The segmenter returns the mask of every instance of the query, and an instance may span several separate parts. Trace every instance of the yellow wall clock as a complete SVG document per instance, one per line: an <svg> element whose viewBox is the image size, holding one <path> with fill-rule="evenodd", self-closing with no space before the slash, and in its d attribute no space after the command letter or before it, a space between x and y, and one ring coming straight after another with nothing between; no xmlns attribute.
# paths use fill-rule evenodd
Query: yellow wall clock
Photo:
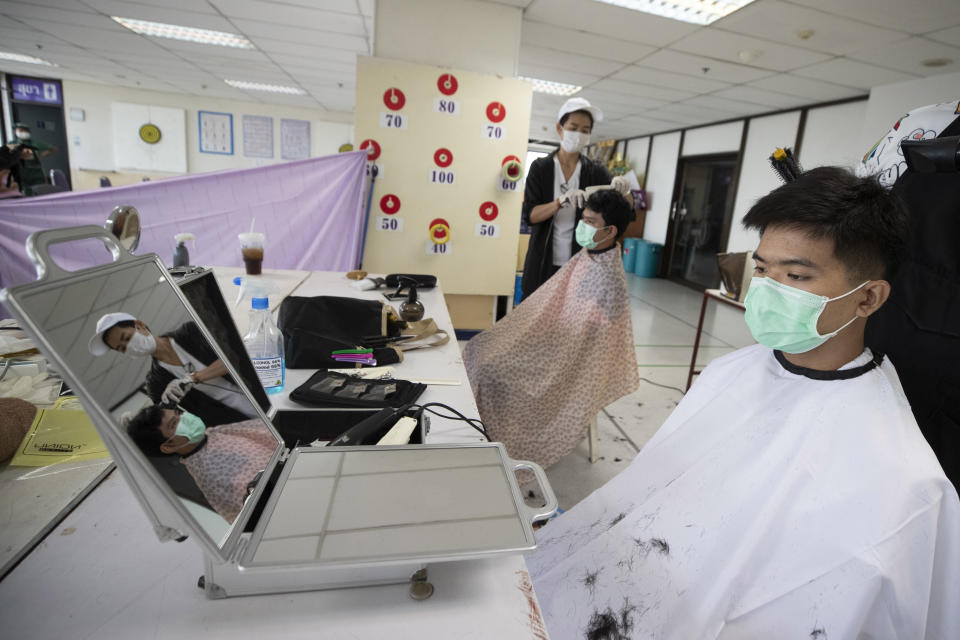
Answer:
<svg viewBox="0 0 960 640"><path fill-rule="evenodd" d="M161 140L161 131L156 125L149 123L141 126L139 130L139 137L145 142L149 144L155 144Z"/></svg>

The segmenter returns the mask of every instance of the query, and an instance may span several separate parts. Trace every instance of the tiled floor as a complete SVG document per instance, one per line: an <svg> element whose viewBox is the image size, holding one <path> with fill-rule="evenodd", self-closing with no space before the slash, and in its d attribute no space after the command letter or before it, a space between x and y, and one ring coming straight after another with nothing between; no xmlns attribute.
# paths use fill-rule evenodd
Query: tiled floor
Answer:
<svg viewBox="0 0 960 640"><path fill-rule="evenodd" d="M681 398L686 382L702 297L702 293L663 279L649 279L627 274L631 302L633 329L641 383L637 391L605 408L598 420L600 460L592 464L588 460L586 439L578 449L546 471L563 510L568 509L624 469L664 421ZM703 335L698 356L698 366L702 367L717 357L754 342L743 320L743 313L733 307L710 302L705 315Z"/></svg>

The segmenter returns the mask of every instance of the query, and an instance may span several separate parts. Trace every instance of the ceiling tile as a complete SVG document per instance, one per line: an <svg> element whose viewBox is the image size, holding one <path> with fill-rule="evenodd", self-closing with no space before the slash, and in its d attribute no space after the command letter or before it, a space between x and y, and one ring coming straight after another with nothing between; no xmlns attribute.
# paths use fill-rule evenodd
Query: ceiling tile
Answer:
<svg viewBox="0 0 960 640"><path fill-rule="evenodd" d="M750 115L770 111L771 107L766 105L721 97L714 95L702 95L690 100L692 103L713 110L717 115L717 119L723 119L729 117Z"/></svg>
<svg viewBox="0 0 960 640"><path fill-rule="evenodd" d="M960 26L954 27L933 32L926 35L927 38L942 42L956 46L960 46Z"/></svg>
<svg viewBox="0 0 960 640"><path fill-rule="evenodd" d="M537 22L525 19L522 24L521 44L525 45L552 48L560 47L569 53L596 56L600 54L604 58L624 63L634 62L654 52L657 48L632 41L621 40L604 35Z"/></svg>
<svg viewBox="0 0 960 640"><path fill-rule="evenodd" d="M744 62L741 58L741 52L752 52L756 57L749 61L749 66L780 71L784 71L827 60L831 56L767 40L763 40L739 34L707 28L701 30L670 45L670 49L697 54L710 58L719 59L739 64Z"/></svg>
<svg viewBox="0 0 960 640"><path fill-rule="evenodd" d="M729 83L741 83L772 75L771 71L743 65L724 62L714 59L666 49L662 49L642 60L637 66L654 68L660 70ZM705 67L708 71L704 72Z"/></svg>
<svg viewBox="0 0 960 640"><path fill-rule="evenodd" d="M764 0L747 6L716 22L713 27L723 30L780 42L794 46L837 55L843 55L859 49L901 39L905 36L905 32L881 28L821 11L774 0ZM802 40L797 34L802 30L811 30L813 34Z"/></svg>
<svg viewBox="0 0 960 640"><path fill-rule="evenodd" d="M731 86L731 83L716 80L704 77L698 77L666 72L658 69L653 69L635 65L630 65L611 75L611 79L645 84L696 93L706 93Z"/></svg>
<svg viewBox="0 0 960 640"><path fill-rule="evenodd" d="M659 106L668 102L668 100L658 99L652 98L648 96L629 96L621 94L598 90L594 88L590 88L584 90L578 95L585 98L605 112L609 109L626 109L635 111L644 108L651 108Z"/></svg>
<svg viewBox="0 0 960 640"><path fill-rule="evenodd" d="M297 27L304 25L317 25L313 30L316 38L317 31L326 31L345 35L364 36L365 32L362 17L357 13L350 14L269 2L262 0L206 0L216 7L230 20L240 19L265 23L287 25Z"/></svg>
<svg viewBox="0 0 960 640"><path fill-rule="evenodd" d="M607 37L661 47L697 30L698 26L598 2L579 0L535 0L524 10L524 17L529 20L575 30L585 31L603 37Z"/></svg>
<svg viewBox="0 0 960 640"><path fill-rule="evenodd" d="M175 10L193 13L201 13L213 15L220 15L220 12L210 4L204 0L125 0L123 4L136 5L144 5L159 6L171 10ZM39 2L47 2L51 0L36 0ZM86 4L86 0L80 0L82 3Z"/></svg>
<svg viewBox="0 0 960 640"><path fill-rule="evenodd" d="M684 124L681 120L662 118L656 118L646 114L644 115L627 117L619 120L617 124L626 126L637 129L637 134L651 132L657 132L680 127Z"/></svg>
<svg viewBox="0 0 960 640"><path fill-rule="evenodd" d="M325 11L359 15L358 0L257 0L269 6L274 6L281 10L286 6L294 5L311 8L321 8Z"/></svg>
<svg viewBox="0 0 960 640"><path fill-rule="evenodd" d="M932 75L960 71L960 48L914 36L894 43L862 50L850 55L851 58L885 67L919 75ZM927 67L922 64L927 60L945 60L951 62L943 66Z"/></svg>
<svg viewBox="0 0 960 640"><path fill-rule="evenodd" d="M592 84L587 88L591 90L595 89L610 92L627 96L644 97L661 100L672 101L683 100L697 94L689 91L682 91L656 86L610 79L603 79Z"/></svg>
<svg viewBox="0 0 960 640"><path fill-rule="evenodd" d="M545 67L537 65L527 64L521 61L518 75L556 82L585 86L593 83L600 79L600 75L590 75L583 73L574 72L562 69Z"/></svg>
<svg viewBox="0 0 960 640"><path fill-rule="evenodd" d="M311 64L321 61L332 68L338 66L343 68L356 66L357 52L350 50L307 45L257 37L254 41L259 49L271 57L281 55L293 56L304 62L309 60Z"/></svg>
<svg viewBox="0 0 960 640"><path fill-rule="evenodd" d="M267 58L263 52L256 49L245 49L177 40L164 39L155 41L164 49L174 55L201 63L202 61L211 59L234 64L241 62L266 62Z"/></svg>
<svg viewBox="0 0 960 640"><path fill-rule="evenodd" d="M801 97L783 94L767 91L744 85L720 91L715 93L714 95L724 98L763 105L770 107L781 108L786 108L806 104L808 101Z"/></svg>
<svg viewBox="0 0 960 640"><path fill-rule="evenodd" d="M794 74L809 77L865 90L869 89L875 86L903 81L916 77L903 73L852 60L838 58L830 61L795 70Z"/></svg>
<svg viewBox="0 0 960 640"><path fill-rule="evenodd" d="M960 3L955 0L844 0L792 0L798 4L886 28L919 34L960 24Z"/></svg>
<svg viewBox="0 0 960 640"><path fill-rule="evenodd" d="M624 65L620 62L602 59L597 57L588 57L581 54L574 54L554 49L529 46L521 46L519 59L521 64L526 64L591 74L597 76L606 76L622 68Z"/></svg>
<svg viewBox="0 0 960 640"><path fill-rule="evenodd" d="M361 36L327 32L320 32L311 28L286 26L259 22L255 20L236 19L232 21L241 32L256 43L258 37L263 37L275 40L282 40L287 42L334 48L345 49L360 53L369 53L367 38Z"/></svg>
<svg viewBox="0 0 960 640"><path fill-rule="evenodd" d="M92 13L96 12L80 0L31 0L30 4L42 7L57 8L66 10ZM12 4L11 0L5 0L3 4Z"/></svg>
<svg viewBox="0 0 960 640"><path fill-rule="evenodd" d="M42 29L44 23L51 22L63 24L103 28L108 28L115 23L107 17L99 14L81 11L74 11L41 6L33 4L25 4L21 2L5 2L0 2L0 15L16 18L33 27Z"/></svg>
<svg viewBox="0 0 960 640"><path fill-rule="evenodd" d="M862 88L848 87L785 73L775 75L748 83L750 86L771 91L808 98L812 102L828 101L861 95L865 92Z"/></svg>

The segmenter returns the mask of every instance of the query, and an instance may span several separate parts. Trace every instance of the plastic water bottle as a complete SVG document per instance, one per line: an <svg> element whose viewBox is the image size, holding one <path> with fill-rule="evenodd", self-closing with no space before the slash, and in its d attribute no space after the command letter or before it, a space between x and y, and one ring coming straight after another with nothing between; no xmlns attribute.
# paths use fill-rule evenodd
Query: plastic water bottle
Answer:
<svg viewBox="0 0 960 640"><path fill-rule="evenodd" d="M262 385L268 394L282 391L285 379L285 361L282 334L276 325L270 312L268 298L264 297L253 297L249 320L249 330L243 341Z"/></svg>

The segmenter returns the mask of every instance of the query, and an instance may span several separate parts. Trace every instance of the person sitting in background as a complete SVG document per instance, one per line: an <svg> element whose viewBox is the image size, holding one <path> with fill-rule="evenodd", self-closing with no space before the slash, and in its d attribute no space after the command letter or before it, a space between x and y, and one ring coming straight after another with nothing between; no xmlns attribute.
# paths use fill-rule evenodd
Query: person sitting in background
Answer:
<svg viewBox="0 0 960 640"><path fill-rule="evenodd" d="M247 495L247 487L257 474L266 467L278 445L278 441L259 419L207 428L199 417L185 411L149 406L137 413L127 424L127 432L136 445L148 456L157 454L180 455L180 459L213 509L231 524L242 508Z"/></svg>
<svg viewBox="0 0 960 640"><path fill-rule="evenodd" d="M619 176L614 178L607 168L580 153L589 144L594 125L603 120L603 113L583 98L575 97L566 101L559 110L556 131L561 140L559 149L545 157L536 159L531 165L526 179L522 212L523 221L530 226L530 239L524 265L521 287L524 300L554 274L580 249L573 234L581 217L588 187L609 184L629 198L630 185L626 178Z"/></svg>
<svg viewBox="0 0 960 640"><path fill-rule="evenodd" d="M493 327L469 340L464 351L464 361L480 414L491 439L503 442L512 458L534 461L546 468L573 450L584 436L588 426L602 408L637 389L639 381L632 331L630 303L617 239L624 233L632 213L629 202L615 190L605 189L591 195L576 230L576 240L586 251L579 252L525 302L514 309Z"/></svg>
<svg viewBox="0 0 960 640"><path fill-rule="evenodd" d="M551 638L592 637L592 629L611 629L621 637L697 639L788 638L954 638L960 624L960 501L917 426L891 363L863 346L866 320L884 304L905 247L907 216L901 203L874 180L857 178L844 169L821 166L759 199L743 220L762 235L754 256L757 267L745 301L747 324L758 343L714 360L703 372L674 411L625 471L538 532L538 550L527 560Z"/></svg>
<svg viewBox="0 0 960 640"><path fill-rule="evenodd" d="M152 365L146 379L146 392L154 404L179 404L185 409L201 417L210 426L241 421L257 415L254 407L229 376L225 365L217 356L194 322L185 323L172 332L156 337L151 333L146 324L129 314L121 312L107 313L98 320L95 334L89 339L88 348L91 354L101 357L111 349L130 357L152 357Z"/></svg>

